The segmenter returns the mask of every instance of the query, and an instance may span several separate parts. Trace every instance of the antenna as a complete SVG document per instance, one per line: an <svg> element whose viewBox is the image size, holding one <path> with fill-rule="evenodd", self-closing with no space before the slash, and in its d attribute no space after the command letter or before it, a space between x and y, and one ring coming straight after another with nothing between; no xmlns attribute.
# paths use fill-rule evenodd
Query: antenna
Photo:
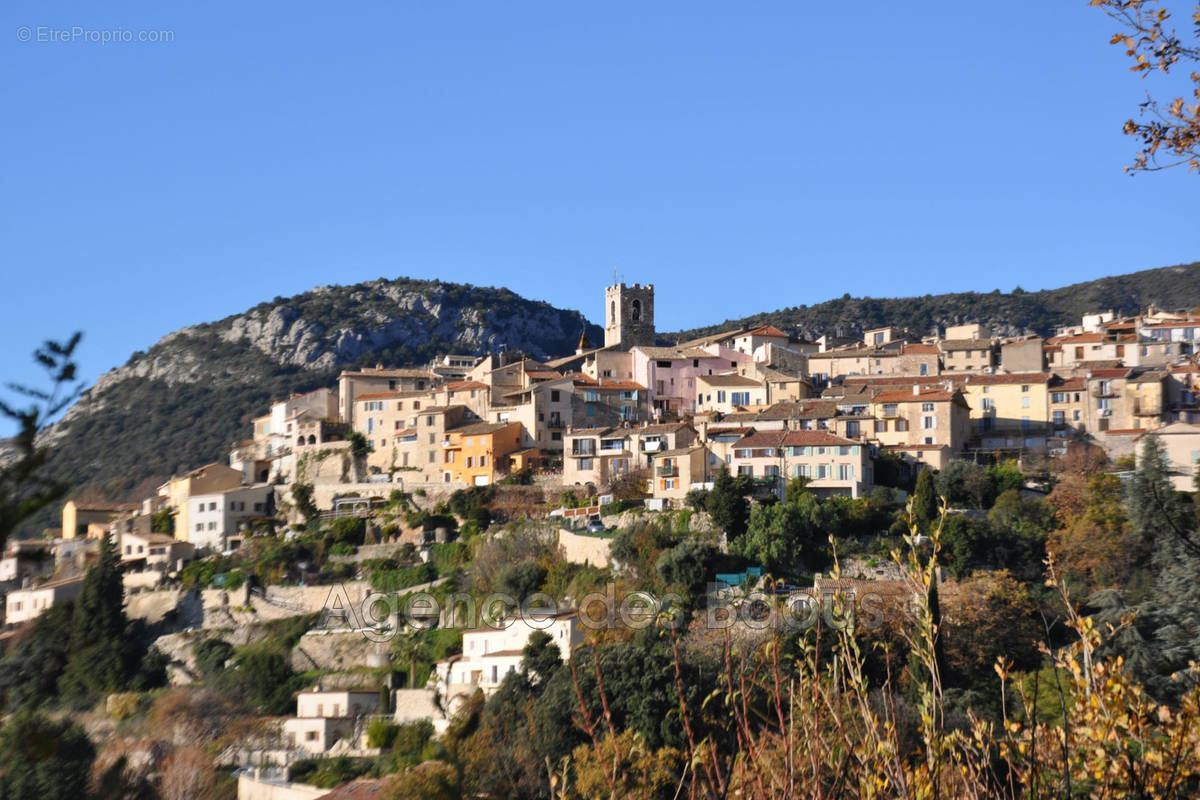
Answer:
<svg viewBox="0 0 1200 800"><path fill-rule="evenodd" d="M613 269L613 285L617 285L618 283L618 274L617 269L615 266Z"/></svg>

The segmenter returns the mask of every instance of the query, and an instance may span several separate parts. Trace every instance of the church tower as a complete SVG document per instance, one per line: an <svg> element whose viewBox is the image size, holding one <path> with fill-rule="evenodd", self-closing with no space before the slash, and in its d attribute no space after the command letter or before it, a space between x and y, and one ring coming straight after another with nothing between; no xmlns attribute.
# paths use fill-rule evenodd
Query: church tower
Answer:
<svg viewBox="0 0 1200 800"><path fill-rule="evenodd" d="M606 305L605 347L616 347L625 350L637 345L650 346L655 345L654 304L654 288L652 284L645 285L621 283L605 288Z"/></svg>

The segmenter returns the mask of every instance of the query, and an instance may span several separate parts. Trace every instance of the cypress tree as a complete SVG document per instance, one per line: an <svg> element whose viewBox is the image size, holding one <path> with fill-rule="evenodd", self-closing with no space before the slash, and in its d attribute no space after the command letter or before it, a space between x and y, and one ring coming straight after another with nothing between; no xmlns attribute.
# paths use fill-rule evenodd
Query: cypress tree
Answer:
<svg viewBox="0 0 1200 800"><path fill-rule="evenodd" d="M918 476L912 500L912 517L920 533L927 533L931 530L939 515L938 500L935 489L933 473L931 469L923 469Z"/></svg>
<svg viewBox="0 0 1200 800"><path fill-rule="evenodd" d="M123 607L123 589L117 547L107 534L101 542L98 561L88 571L74 609L67 664L59 685L64 700L73 705L85 706L96 701L104 694L123 687L132 671L127 663L125 638L127 621Z"/></svg>

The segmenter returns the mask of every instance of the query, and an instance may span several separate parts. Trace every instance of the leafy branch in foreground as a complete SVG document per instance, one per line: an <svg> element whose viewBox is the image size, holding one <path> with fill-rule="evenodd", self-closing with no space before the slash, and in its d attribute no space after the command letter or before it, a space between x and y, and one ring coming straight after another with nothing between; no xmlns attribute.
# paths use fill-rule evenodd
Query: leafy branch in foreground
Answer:
<svg viewBox="0 0 1200 800"><path fill-rule="evenodd" d="M73 358L74 352L82 337L77 331L65 342L47 341L34 354L35 361L45 369L50 379L50 388L45 390L14 383L5 384L8 389L27 399L29 403L23 409L0 399L0 416L17 424L17 434L11 441L16 453L0 470L0 548L20 522L64 495L68 488L66 484L46 474L43 469L49 456L48 449L38 445L38 436L54 418L79 396L83 386L77 382L77 366Z"/></svg>
<svg viewBox="0 0 1200 800"><path fill-rule="evenodd" d="M1125 54L1136 61L1130 69L1145 77L1155 71L1168 74L1182 63L1200 63L1200 5L1196 6L1193 16L1195 43L1188 43L1169 27L1170 13L1155 0L1090 0L1090 5L1101 8L1123 28L1113 36L1109 44L1125 46ZM1147 93L1147 99L1139 105L1143 121L1127 120L1123 128L1124 133L1141 139L1142 149L1125 171L1151 171L1187 164L1190 171L1200 172L1200 69L1190 72L1193 102L1189 104L1183 96L1161 104ZM1159 161L1160 151L1171 155L1167 164Z"/></svg>

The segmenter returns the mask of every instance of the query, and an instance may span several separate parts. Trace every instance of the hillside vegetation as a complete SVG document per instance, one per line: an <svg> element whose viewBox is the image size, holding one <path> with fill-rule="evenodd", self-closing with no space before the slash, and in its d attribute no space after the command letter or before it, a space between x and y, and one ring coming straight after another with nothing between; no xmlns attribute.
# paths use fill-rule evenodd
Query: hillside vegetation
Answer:
<svg viewBox="0 0 1200 800"><path fill-rule="evenodd" d="M1017 289L1008 294L995 290L989 293L969 292L897 298L844 297L809 306L793 306L677 333L679 341L696 338L729 329L770 324L789 332L812 338L838 331L851 336L868 329L889 325L906 328L918 335L929 334L935 325L942 326L981 321L1003 336L1030 333L1050 334L1057 325L1077 323L1083 313L1112 310L1120 314L1132 314L1152 303L1164 309L1193 308L1200 305L1200 261L1093 280L1056 289L1028 292Z"/></svg>

